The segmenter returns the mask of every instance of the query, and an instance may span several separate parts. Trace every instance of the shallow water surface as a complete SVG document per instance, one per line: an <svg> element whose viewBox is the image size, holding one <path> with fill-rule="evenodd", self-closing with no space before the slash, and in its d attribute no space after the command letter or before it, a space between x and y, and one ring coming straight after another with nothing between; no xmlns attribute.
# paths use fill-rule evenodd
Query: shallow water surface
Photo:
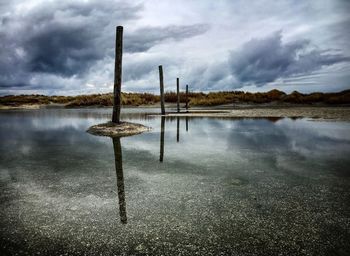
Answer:
<svg viewBox="0 0 350 256"><path fill-rule="evenodd" d="M111 255L130 254L199 255L278 255L349 255L350 203L350 122L326 122L303 119L275 119L162 118L144 114L159 110L149 109L123 109L123 120L141 123L152 127L152 131L139 135L117 139L94 136L84 132L92 125L109 120L111 109L44 109L24 111L0 111L0 244L2 254L28 254Z"/></svg>

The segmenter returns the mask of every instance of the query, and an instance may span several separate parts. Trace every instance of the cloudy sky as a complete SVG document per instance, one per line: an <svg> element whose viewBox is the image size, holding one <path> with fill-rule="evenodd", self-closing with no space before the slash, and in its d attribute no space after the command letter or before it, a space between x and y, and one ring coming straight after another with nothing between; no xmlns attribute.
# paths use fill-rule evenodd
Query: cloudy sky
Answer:
<svg viewBox="0 0 350 256"><path fill-rule="evenodd" d="M350 0L323 0L311 1L281 0L277 1L269 0L250 1L242 0L213 1L209 0L148 1L80 0L73 1L27 0L0 0L0 94L30 94L34 93L68 95L91 93L111 92L113 87L115 28L118 24L124 26L123 83L122 90L132 92L146 92L159 93L158 65L163 65L166 90L175 90L176 77L180 77L180 85L189 84L191 90L200 91L236 90L253 91L267 91L275 88L288 92L295 90L303 92L320 91L328 92L350 89Z"/></svg>

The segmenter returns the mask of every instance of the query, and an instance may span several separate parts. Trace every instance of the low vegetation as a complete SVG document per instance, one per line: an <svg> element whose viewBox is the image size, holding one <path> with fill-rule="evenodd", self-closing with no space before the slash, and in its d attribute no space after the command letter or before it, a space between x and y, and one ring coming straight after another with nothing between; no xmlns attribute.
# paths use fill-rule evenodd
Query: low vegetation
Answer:
<svg viewBox="0 0 350 256"><path fill-rule="evenodd" d="M307 94L303 94L296 91L289 94L283 92L275 89L268 92L260 92L254 93L239 91L228 91L204 93L200 92L190 92L188 96L189 106L214 106L227 104L242 103L270 103L274 102L279 103L304 104L315 104L319 103L328 104L350 104L350 90L334 93L321 93L319 92ZM35 105L62 104L68 107L103 106L112 106L113 102L113 93L99 94L71 96L56 96L34 95L12 95L0 97L0 105L17 107L24 105ZM158 103L160 99L159 95L155 95L147 93L122 93L122 105L130 106L151 105ZM177 97L176 92L168 92L164 94L166 103L176 103ZM185 104L186 100L185 93L180 93L180 102Z"/></svg>

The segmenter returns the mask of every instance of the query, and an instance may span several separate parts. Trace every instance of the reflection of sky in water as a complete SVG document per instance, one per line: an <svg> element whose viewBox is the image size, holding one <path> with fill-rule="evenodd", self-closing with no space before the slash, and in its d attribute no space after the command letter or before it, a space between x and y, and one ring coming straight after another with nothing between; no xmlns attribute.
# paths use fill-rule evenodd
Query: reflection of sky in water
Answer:
<svg viewBox="0 0 350 256"><path fill-rule="evenodd" d="M20 241L29 237L34 241L46 239L72 246L75 242L90 243L95 247L108 241L123 252L126 244L137 251L147 248L146 241L160 249L167 242L177 241L181 246L194 240L197 247L184 249L189 252L212 246L211 252L218 252L218 248L225 248L234 237L237 241L254 235L255 230L262 228L275 239L284 239L288 248L295 248L289 242L288 235L298 234L305 244L312 244L313 235L306 232L317 230L318 241L324 241L323 236L338 235L338 243L347 238L341 228L344 223L334 221L337 232L333 234L324 224L327 218L346 218L349 207L346 199L349 195L350 137L350 123L283 119L273 122L266 119L228 119L188 118L188 131L186 131L186 119L180 117L179 142L177 142L177 118L166 118L164 141L164 162L159 162L161 119L157 117L148 117L138 109L124 109L124 119L142 123L154 128L151 132L121 139L128 224L124 227L119 223L113 146L111 138L90 135L84 131L90 126L110 119L110 109L12 111L0 112L0 182L3 193L0 201L6 203L1 211L1 233L10 236L9 229L13 222L16 232L13 239ZM301 226L291 228L285 218L300 218ZM314 211L319 211L318 224L312 223ZM322 214L321 210L327 208L329 212ZM261 222L272 226L261 227ZM243 252L237 248L228 251ZM92 239L97 233L102 237ZM260 242L267 238L259 237Z"/></svg>

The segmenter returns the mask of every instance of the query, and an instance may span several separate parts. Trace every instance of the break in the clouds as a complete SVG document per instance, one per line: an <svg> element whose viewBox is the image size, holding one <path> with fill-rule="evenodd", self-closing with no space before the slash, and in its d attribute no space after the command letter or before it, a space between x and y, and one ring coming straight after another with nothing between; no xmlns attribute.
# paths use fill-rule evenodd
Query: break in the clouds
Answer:
<svg viewBox="0 0 350 256"><path fill-rule="evenodd" d="M308 91L333 91L349 89L350 51L348 33L350 2L341 0L303 1L297 3L291 0L271 1L266 0L254 1L221 1L217 3L210 1L170 1L140 0L135 2L110 0L102 1L93 0L57 1L32 0L24 1L0 1L0 94L36 93L53 94L73 94L103 92L111 92L113 80L115 27L119 25L124 25L123 87L125 91L137 91L158 92L158 65L163 64L167 90L174 90L176 76L180 78L181 85L188 84L192 89L201 91L242 89L251 91L272 89Z"/></svg>

